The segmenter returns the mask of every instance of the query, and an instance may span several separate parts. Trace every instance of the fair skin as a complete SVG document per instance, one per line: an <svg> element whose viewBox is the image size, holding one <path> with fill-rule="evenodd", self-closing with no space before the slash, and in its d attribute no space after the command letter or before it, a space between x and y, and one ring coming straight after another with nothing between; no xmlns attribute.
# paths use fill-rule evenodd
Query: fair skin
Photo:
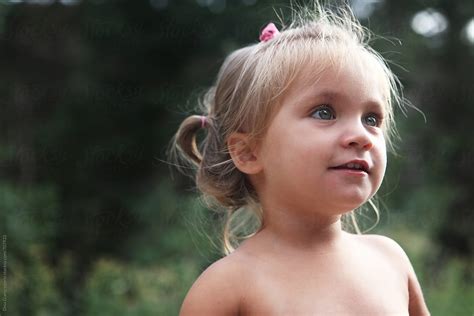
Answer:
<svg viewBox="0 0 474 316"><path fill-rule="evenodd" d="M382 89L376 77L370 75L370 63L363 61L337 69L328 67L322 74L302 73L283 96L279 109L273 118L263 140L257 144L249 143L245 133L234 133L228 142L235 165L248 176L256 189L263 209L263 228L255 235L246 241L233 253L210 266L198 279L189 292L183 304L180 315L422 315L429 315L419 284L409 260L399 245L389 238L375 235L355 235L344 232L341 228L340 216L358 207L375 194L382 181L386 165L386 152L381 120L384 114ZM365 170L349 170L346 163L355 160L365 166Z"/></svg>

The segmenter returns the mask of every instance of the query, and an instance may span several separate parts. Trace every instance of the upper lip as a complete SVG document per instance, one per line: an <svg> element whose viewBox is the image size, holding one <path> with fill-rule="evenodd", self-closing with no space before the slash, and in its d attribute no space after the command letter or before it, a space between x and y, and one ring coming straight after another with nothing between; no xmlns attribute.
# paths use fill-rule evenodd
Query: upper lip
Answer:
<svg viewBox="0 0 474 316"><path fill-rule="evenodd" d="M352 163L353 164L357 164L361 166L363 171L369 173L370 169L369 165L367 161L358 159L354 159L354 160L349 161L336 166L330 168L339 168Z"/></svg>

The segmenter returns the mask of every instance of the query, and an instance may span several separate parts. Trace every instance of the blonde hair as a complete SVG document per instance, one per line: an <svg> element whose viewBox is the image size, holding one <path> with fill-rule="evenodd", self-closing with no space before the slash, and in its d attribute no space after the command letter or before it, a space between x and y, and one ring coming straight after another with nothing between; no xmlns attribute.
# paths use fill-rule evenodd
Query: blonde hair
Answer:
<svg viewBox="0 0 474 316"><path fill-rule="evenodd" d="M224 250L226 254L232 252L239 242L257 232L262 225L262 212L256 192L246 175L237 169L229 153L227 139L234 132L244 131L252 138L256 139L263 136L278 106L278 100L298 75L308 64L317 66L321 72L327 66L339 66L344 62L350 62L353 57L369 61L375 68L381 80L385 101L385 118L382 126L389 148L393 149L392 139L397 137L393 116L393 104L397 104L403 108L401 85L388 66L384 58L370 47L371 33L358 22L347 5L342 7L330 9L317 3L312 8L301 7L293 12L292 22L271 40L250 45L232 52L225 60L219 72L214 86L209 89L200 103L200 112L207 117L205 138L197 143L197 132L202 128L202 118L197 115L190 116L183 121L176 134L173 143L173 152L196 168L196 185L211 206L224 209L226 213L223 236ZM349 215L356 232L361 233L353 212L344 215L343 221ZM376 212L378 221L378 211L372 200L368 200Z"/></svg>

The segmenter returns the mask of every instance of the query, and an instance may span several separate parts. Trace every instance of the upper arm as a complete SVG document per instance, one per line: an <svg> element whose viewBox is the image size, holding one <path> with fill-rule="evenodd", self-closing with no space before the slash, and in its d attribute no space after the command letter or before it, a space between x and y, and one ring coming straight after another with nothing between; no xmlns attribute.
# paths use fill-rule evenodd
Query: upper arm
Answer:
<svg viewBox="0 0 474 316"><path fill-rule="evenodd" d="M405 252L399 244L390 238L384 236L370 235L374 237L377 241L393 260L402 270L406 272L408 282L407 286L408 290L409 305L408 307L410 316L429 316L430 313L425 303L421 287L417 278L413 267L408 257Z"/></svg>
<svg viewBox="0 0 474 316"><path fill-rule="evenodd" d="M410 263L409 280L408 278L409 300L409 314L412 315L422 315L420 316L430 315L429 311L424 300L423 294L415 273Z"/></svg>
<svg viewBox="0 0 474 316"><path fill-rule="evenodd" d="M195 282L187 294L181 307L180 316L185 316L190 315L197 316L204 315L208 316L219 315L238 315L240 298L238 284L232 280L232 276L236 273L228 262L224 262L224 258L215 263L205 270Z"/></svg>

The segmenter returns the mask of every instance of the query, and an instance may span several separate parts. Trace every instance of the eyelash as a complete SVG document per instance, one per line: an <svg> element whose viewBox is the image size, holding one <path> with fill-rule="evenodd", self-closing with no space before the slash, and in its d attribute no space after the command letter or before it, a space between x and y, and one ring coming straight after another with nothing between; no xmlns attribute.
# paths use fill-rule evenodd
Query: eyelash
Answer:
<svg viewBox="0 0 474 316"><path fill-rule="evenodd" d="M319 118L314 116L314 114L321 110L329 110L331 115L331 118L327 119L328 120L331 120L336 118L335 112L332 106L328 105L329 104L325 104L317 107L311 112L311 117L318 119L325 120L326 120L320 117ZM374 112L370 112L364 116L364 120L369 117L374 117L376 120L376 125L370 125L365 122L368 126L376 127L380 127L382 124L383 120L383 116L379 113Z"/></svg>
<svg viewBox="0 0 474 316"><path fill-rule="evenodd" d="M377 125L371 125L369 126L380 127L382 125L383 119L382 115L381 115L377 113L371 112L372 113L368 113L366 117L372 116L375 117L377 123L375 124Z"/></svg>

